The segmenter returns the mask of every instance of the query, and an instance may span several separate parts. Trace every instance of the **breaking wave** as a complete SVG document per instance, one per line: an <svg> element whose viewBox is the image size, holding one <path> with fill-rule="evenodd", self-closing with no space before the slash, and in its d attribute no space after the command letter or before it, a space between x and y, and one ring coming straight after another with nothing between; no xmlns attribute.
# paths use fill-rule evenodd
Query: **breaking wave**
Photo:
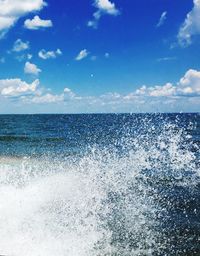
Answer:
<svg viewBox="0 0 200 256"><path fill-rule="evenodd" d="M0 254L18 256L118 256L163 255L196 255L200 250L197 240L200 234L198 224L200 202L199 195L199 176L197 156L198 147L192 143L191 137L183 130L172 124L163 124L159 129L146 123L146 128L134 134L130 132L131 127L126 127L119 137L110 145L106 147L92 146L87 149L82 156L54 156L48 155L36 158L26 157L2 157L0 167Z"/></svg>

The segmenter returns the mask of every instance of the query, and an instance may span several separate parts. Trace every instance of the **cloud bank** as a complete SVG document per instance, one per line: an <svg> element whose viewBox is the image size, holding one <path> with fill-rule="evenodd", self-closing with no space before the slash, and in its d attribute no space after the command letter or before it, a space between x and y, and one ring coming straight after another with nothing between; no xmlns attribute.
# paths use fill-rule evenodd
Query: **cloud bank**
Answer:
<svg viewBox="0 0 200 256"><path fill-rule="evenodd" d="M144 112L148 111L157 112L161 112L166 109L170 112L177 111L197 111L200 106L200 71L192 69L190 68L178 82L174 84L169 82L163 85L149 86L142 86L134 91L124 95L116 92L112 92L97 96L81 96L76 94L68 87L64 88L60 94L56 94L40 85L40 81L37 79L30 84L18 78L12 79L0 80L0 98L6 98L12 101L14 100L23 106L40 106L41 110L47 106L51 106L51 111L57 108L52 106L52 104L59 107L57 109L61 111L72 112L81 112L83 108L88 112Z"/></svg>

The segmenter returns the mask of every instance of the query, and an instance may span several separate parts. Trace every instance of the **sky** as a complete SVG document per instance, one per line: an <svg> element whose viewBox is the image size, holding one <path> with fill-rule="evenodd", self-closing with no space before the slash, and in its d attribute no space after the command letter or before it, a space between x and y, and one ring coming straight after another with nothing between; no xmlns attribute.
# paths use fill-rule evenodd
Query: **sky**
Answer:
<svg viewBox="0 0 200 256"><path fill-rule="evenodd" d="M200 0L69 0L0 0L0 114L23 113L90 113L153 112L199 112L200 108Z"/></svg>

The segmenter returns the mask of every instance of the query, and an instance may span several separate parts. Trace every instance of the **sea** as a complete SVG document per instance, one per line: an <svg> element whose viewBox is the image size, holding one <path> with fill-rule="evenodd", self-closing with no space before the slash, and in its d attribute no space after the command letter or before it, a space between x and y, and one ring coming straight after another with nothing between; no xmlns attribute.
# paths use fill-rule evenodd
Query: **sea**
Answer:
<svg viewBox="0 0 200 256"><path fill-rule="evenodd" d="M196 113L178 114L157 114L95 114L57 115L0 115L0 255L11 256L153 256L200 256L200 114Z"/></svg>

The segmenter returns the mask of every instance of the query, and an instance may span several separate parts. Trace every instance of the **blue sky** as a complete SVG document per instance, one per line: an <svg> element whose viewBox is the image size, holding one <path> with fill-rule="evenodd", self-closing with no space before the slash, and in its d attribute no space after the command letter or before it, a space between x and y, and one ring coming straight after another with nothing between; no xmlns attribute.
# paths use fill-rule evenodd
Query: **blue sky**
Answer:
<svg viewBox="0 0 200 256"><path fill-rule="evenodd" d="M107 112L185 112L199 111L200 107L200 0L135 0L45 0L6 0L0 2L0 113L62 113Z"/></svg>

